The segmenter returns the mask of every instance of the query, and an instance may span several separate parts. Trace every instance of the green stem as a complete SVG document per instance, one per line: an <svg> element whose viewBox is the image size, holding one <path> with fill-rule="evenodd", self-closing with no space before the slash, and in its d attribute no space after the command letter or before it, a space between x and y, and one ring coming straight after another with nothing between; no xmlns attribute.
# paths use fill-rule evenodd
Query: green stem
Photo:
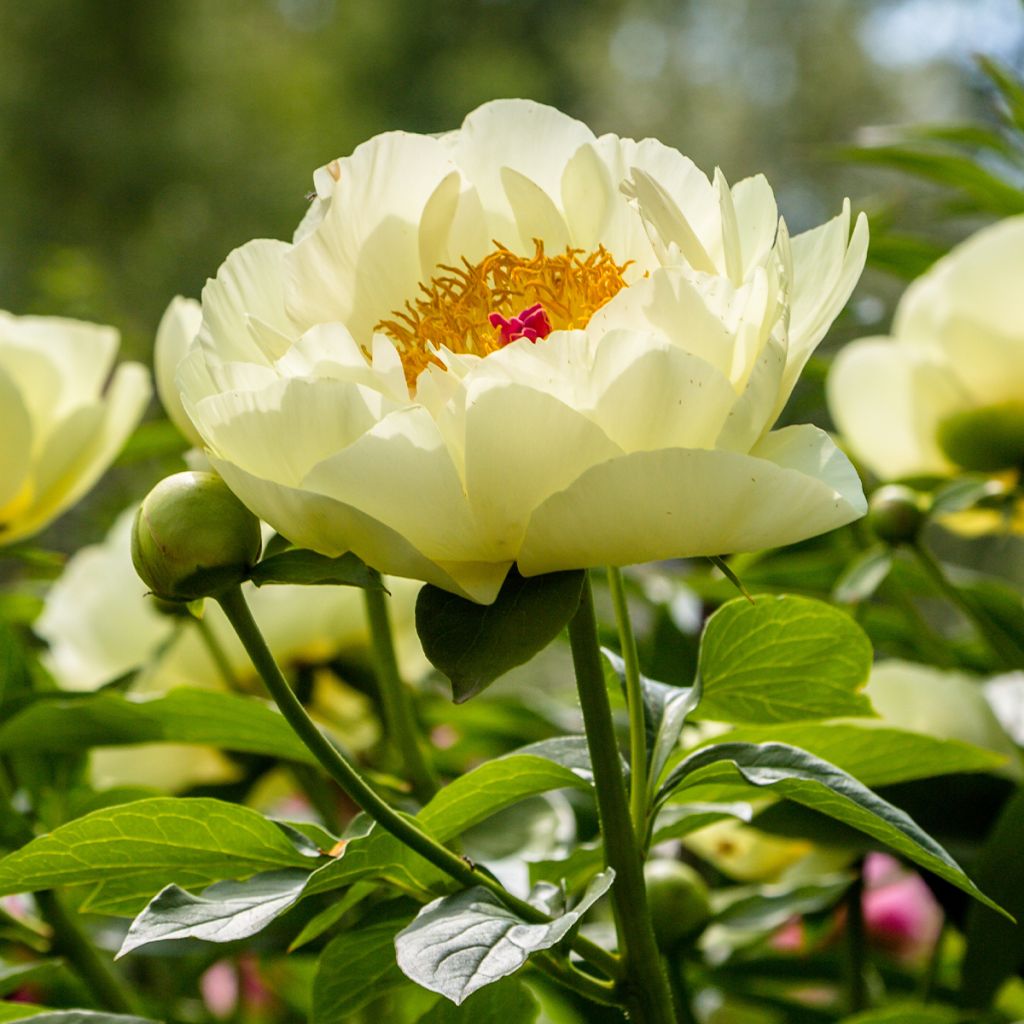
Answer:
<svg viewBox="0 0 1024 1024"><path fill-rule="evenodd" d="M863 891L863 877L859 872L857 878L848 890L845 898L846 912L845 945L848 1013L857 1014L867 1008L868 1003L865 976L866 957L865 934L862 899Z"/></svg>
<svg viewBox="0 0 1024 1024"><path fill-rule="evenodd" d="M645 713L636 640L632 629L621 569L609 566L607 573L625 668L626 696L629 714L630 758L630 806L634 832L641 839L647 835L647 758Z"/></svg>
<svg viewBox="0 0 1024 1024"><path fill-rule="evenodd" d="M217 599L281 712L297 735L329 774L358 806L384 829L436 867L465 886L483 886L496 895L510 909L529 922L545 922L551 919L530 904L507 892L501 884L431 837L414 822L396 811L373 790L310 718L282 675L253 618L239 587L234 587L218 595ZM571 943L576 952L610 977L617 977L621 969L618 959L596 944L578 936Z"/></svg>
<svg viewBox="0 0 1024 1024"><path fill-rule="evenodd" d="M685 972L685 961L682 955L678 951L665 962L676 1008L679 1015L680 1024L697 1024L697 1019L692 1008L689 988Z"/></svg>
<svg viewBox="0 0 1024 1024"><path fill-rule="evenodd" d="M424 749L409 690L402 681L398 667L384 590L364 589L366 614L369 624L375 673L387 732L403 763L405 775L412 783L414 794L421 803L426 803L438 790L438 780Z"/></svg>
<svg viewBox="0 0 1024 1024"><path fill-rule="evenodd" d="M998 627L994 625L984 611L972 604L950 580L938 560L919 542L910 545L921 567L935 586L949 601L955 605L975 628L999 662L1009 668L1020 667L1020 655L1015 647L1007 641Z"/></svg>
<svg viewBox="0 0 1024 1024"><path fill-rule="evenodd" d="M35 893L35 900L41 915L52 930L54 949L65 957L85 984L100 1007L111 1012L141 1015L141 1006L107 961L92 944L72 913L68 911L58 893L50 890ZM34 839L35 835L29 824L11 803L12 790L4 770L0 767L0 798L3 804L2 812L15 827L18 843L23 846Z"/></svg>
<svg viewBox="0 0 1024 1024"><path fill-rule="evenodd" d="M238 693L242 691L233 669L222 646L218 640L206 618L197 616L193 619L196 628L202 641L228 690L233 693Z"/></svg>
<svg viewBox="0 0 1024 1024"><path fill-rule="evenodd" d="M636 1024L675 1024L676 1018L669 986L655 940L646 895L640 847L632 825L623 769L602 668L592 590L588 573L577 612L569 624L569 637L593 770L606 862L617 873L611 891L619 928L625 971L621 984L625 1002Z"/></svg>

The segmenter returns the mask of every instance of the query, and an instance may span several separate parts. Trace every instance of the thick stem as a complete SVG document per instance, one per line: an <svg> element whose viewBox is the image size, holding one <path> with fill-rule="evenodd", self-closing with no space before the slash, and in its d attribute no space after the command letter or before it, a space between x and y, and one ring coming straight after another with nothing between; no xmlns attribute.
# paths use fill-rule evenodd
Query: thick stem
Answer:
<svg viewBox="0 0 1024 1024"><path fill-rule="evenodd" d="M608 567L607 573L625 668L626 696L629 714L630 746L630 807L634 831L637 837L645 837L647 829L647 754L644 703L636 641L629 615L628 606L621 570L616 567Z"/></svg>
<svg viewBox="0 0 1024 1024"><path fill-rule="evenodd" d="M383 590L365 589L364 594L366 612L369 625L376 678L388 737L400 756L406 777L411 781L414 793L421 803L426 803L438 791L438 780L423 746L409 690L402 681L398 667L385 594Z"/></svg>
<svg viewBox="0 0 1024 1024"><path fill-rule="evenodd" d="M625 970L621 986L633 1020L641 1024L675 1024L676 1019L669 985L655 940L647 900L639 842L632 825L621 758L618 747L601 661L592 592L588 575L583 588L580 605L569 625L569 636L593 770L606 862L617 873L611 890L619 927Z"/></svg>
<svg viewBox="0 0 1024 1024"><path fill-rule="evenodd" d="M1017 649L1005 639L998 627L993 624L985 612L971 603L950 580L938 560L919 542L910 546L923 570L938 590L962 612L998 659L1008 668L1020 667L1020 655Z"/></svg>
<svg viewBox="0 0 1024 1024"><path fill-rule="evenodd" d="M847 892L845 900L846 912L845 946L846 978L848 1013L857 1014L867 1008L868 1002L865 974L866 958L865 931L862 900L863 894L863 878L859 872L857 878Z"/></svg>
<svg viewBox="0 0 1024 1024"><path fill-rule="evenodd" d="M498 896L507 907L529 922L543 922L550 919L535 907L507 892L501 884L435 840L412 821L397 812L373 790L310 718L284 678L252 617L240 588L234 587L219 595L217 599L281 712L297 735L329 774L358 806L383 828L436 867L465 886L483 886ZM577 953L614 979L622 968L617 958L588 940L576 937L572 944Z"/></svg>

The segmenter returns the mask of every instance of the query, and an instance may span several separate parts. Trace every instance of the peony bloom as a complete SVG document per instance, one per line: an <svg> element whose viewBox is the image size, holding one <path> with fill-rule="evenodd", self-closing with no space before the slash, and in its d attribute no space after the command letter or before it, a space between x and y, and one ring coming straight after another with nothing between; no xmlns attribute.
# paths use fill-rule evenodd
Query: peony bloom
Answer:
<svg viewBox="0 0 1024 1024"><path fill-rule="evenodd" d="M141 418L152 391L147 370L139 364L125 363L116 368L104 393L120 339L115 328L55 317L19 317L0 311L0 484L0 546L34 535L95 485Z"/></svg>
<svg viewBox="0 0 1024 1024"><path fill-rule="evenodd" d="M907 289L897 308L890 338L870 337L848 344L837 356L828 380L829 409L852 452L884 479L923 474L950 474L958 467L981 470L1018 468L1024 460L1024 295L1019 284L1024 267L1024 218L1010 218L981 231L959 245Z"/></svg>
<svg viewBox="0 0 1024 1024"><path fill-rule="evenodd" d="M421 579L484 603L492 601L513 561L525 575L610 563L620 565L676 556L709 555L788 544L847 523L866 508L856 473L823 432L809 425L771 430L805 362L850 294L863 266L868 232L862 217L851 234L849 207L827 224L791 239L763 176L729 186L719 171L711 181L685 157L657 142L601 137L559 111L527 101L498 101L472 112L459 130L437 137L396 132L380 135L314 174L316 196L292 243L256 239L231 254L202 294L202 327L177 373L182 402L214 466L245 503L293 542L331 555L350 550L384 572Z"/></svg>
<svg viewBox="0 0 1024 1024"><path fill-rule="evenodd" d="M158 326L153 355L158 396L167 416L183 436L193 445L202 448L202 441L184 410L174 379L177 367L186 354L201 327L202 316L200 304L193 299L176 296L167 307Z"/></svg>

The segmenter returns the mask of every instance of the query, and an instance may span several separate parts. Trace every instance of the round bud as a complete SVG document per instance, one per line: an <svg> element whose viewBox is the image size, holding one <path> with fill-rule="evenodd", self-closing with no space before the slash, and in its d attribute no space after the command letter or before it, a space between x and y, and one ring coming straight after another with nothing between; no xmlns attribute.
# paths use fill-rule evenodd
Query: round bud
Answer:
<svg viewBox="0 0 1024 1024"><path fill-rule="evenodd" d="M163 479L145 498L135 518L132 540L132 559L139 576L158 598L174 601L189 601L216 594L246 579L261 550L260 521L234 496L218 475L208 472L182 472Z"/></svg>
<svg viewBox="0 0 1024 1024"><path fill-rule="evenodd" d="M689 865L675 859L656 859L647 862L644 867L647 897L656 939L661 948L668 950L698 934L709 920L711 913L708 888L702 877Z"/></svg>
<svg viewBox="0 0 1024 1024"><path fill-rule="evenodd" d="M871 496L867 517L868 525L880 539L890 544L909 543L915 540L926 519L925 500L923 496L903 485L887 485L880 488Z"/></svg>
<svg viewBox="0 0 1024 1024"><path fill-rule="evenodd" d="M1024 402L1014 401L957 413L947 417L939 425L937 439L942 450L950 460L965 469L983 472L991 472L1007 469L1018 469L1024 466Z"/></svg>

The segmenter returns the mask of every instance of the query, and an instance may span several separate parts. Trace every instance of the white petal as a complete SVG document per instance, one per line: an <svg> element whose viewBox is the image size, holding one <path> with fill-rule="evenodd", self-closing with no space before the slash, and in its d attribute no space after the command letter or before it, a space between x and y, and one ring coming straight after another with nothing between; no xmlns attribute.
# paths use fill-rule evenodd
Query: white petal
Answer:
<svg viewBox="0 0 1024 1024"><path fill-rule="evenodd" d="M434 268L420 266L420 221L435 191L457 168L439 139L394 131L375 137L338 162L338 175L327 213L318 227L295 245L287 255L288 309L300 331L324 321L343 321L360 343L369 346L375 324L388 317L416 296L419 284L428 279Z"/></svg>
<svg viewBox="0 0 1024 1024"><path fill-rule="evenodd" d="M31 458L33 447L32 422L18 388L5 371L0 367L0 435L3 439L0 449L0 543L2 543L4 520L15 513L16 509L4 509L22 491L31 468Z"/></svg>
<svg viewBox="0 0 1024 1024"><path fill-rule="evenodd" d="M731 191L727 181L720 169L715 168L714 187L718 197L721 222L721 255L718 261L720 267L733 285L738 286L743 283L744 273L739 225Z"/></svg>
<svg viewBox="0 0 1024 1024"><path fill-rule="evenodd" d="M758 550L792 543L841 526L863 514L866 506L856 473L823 432L811 427L791 427L768 436L751 456L721 451L674 449L633 453L591 468L568 488L549 499L536 510L517 562L526 575L577 567L607 564L624 565L658 559Z"/></svg>
<svg viewBox="0 0 1024 1024"><path fill-rule="evenodd" d="M232 251L219 269L215 278L207 282L202 294L203 321L199 334L199 342L210 362L221 361L250 362L267 365L284 352L294 332L288 320L285 306L283 257L292 248L286 243L274 240L256 239ZM275 338L277 342L268 348L268 341ZM263 326L254 329L254 320Z"/></svg>
<svg viewBox="0 0 1024 1024"><path fill-rule="evenodd" d="M935 442L939 420L966 405L966 396L955 379L955 372L928 350L882 338L865 338L845 346L835 358L827 380L827 397L830 411L849 449L882 479L929 473L946 474L953 468Z"/></svg>
<svg viewBox="0 0 1024 1024"><path fill-rule="evenodd" d="M555 255L565 250L570 244L570 235L564 218L555 203L542 189L523 174L506 167L501 170L501 179L518 229L520 252L528 253L533 251L535 239L542 240L547 255Z"/></svg>
<svg viewBox="0 0 1024 1024"><path fill-rule="evenodd" d="M201 446L201 439L182 407L176 379L178 366L185 357L198 334L202 321L202 311L200 303L177 295L169 304L162 317L157 330L154 348L154 367L158 396L167 415L184 437L194 445Z"/></svg>
<svg viewBox="0 0 1024 1024"><path fill-rule="evenodd" d="M742 257L742 278L747 279L754 267L764 265L770 254L776 238L778 222L778 211L773 191L764 175L759 174L736 183L732 189L732 200L735 211Z"/></svg>

